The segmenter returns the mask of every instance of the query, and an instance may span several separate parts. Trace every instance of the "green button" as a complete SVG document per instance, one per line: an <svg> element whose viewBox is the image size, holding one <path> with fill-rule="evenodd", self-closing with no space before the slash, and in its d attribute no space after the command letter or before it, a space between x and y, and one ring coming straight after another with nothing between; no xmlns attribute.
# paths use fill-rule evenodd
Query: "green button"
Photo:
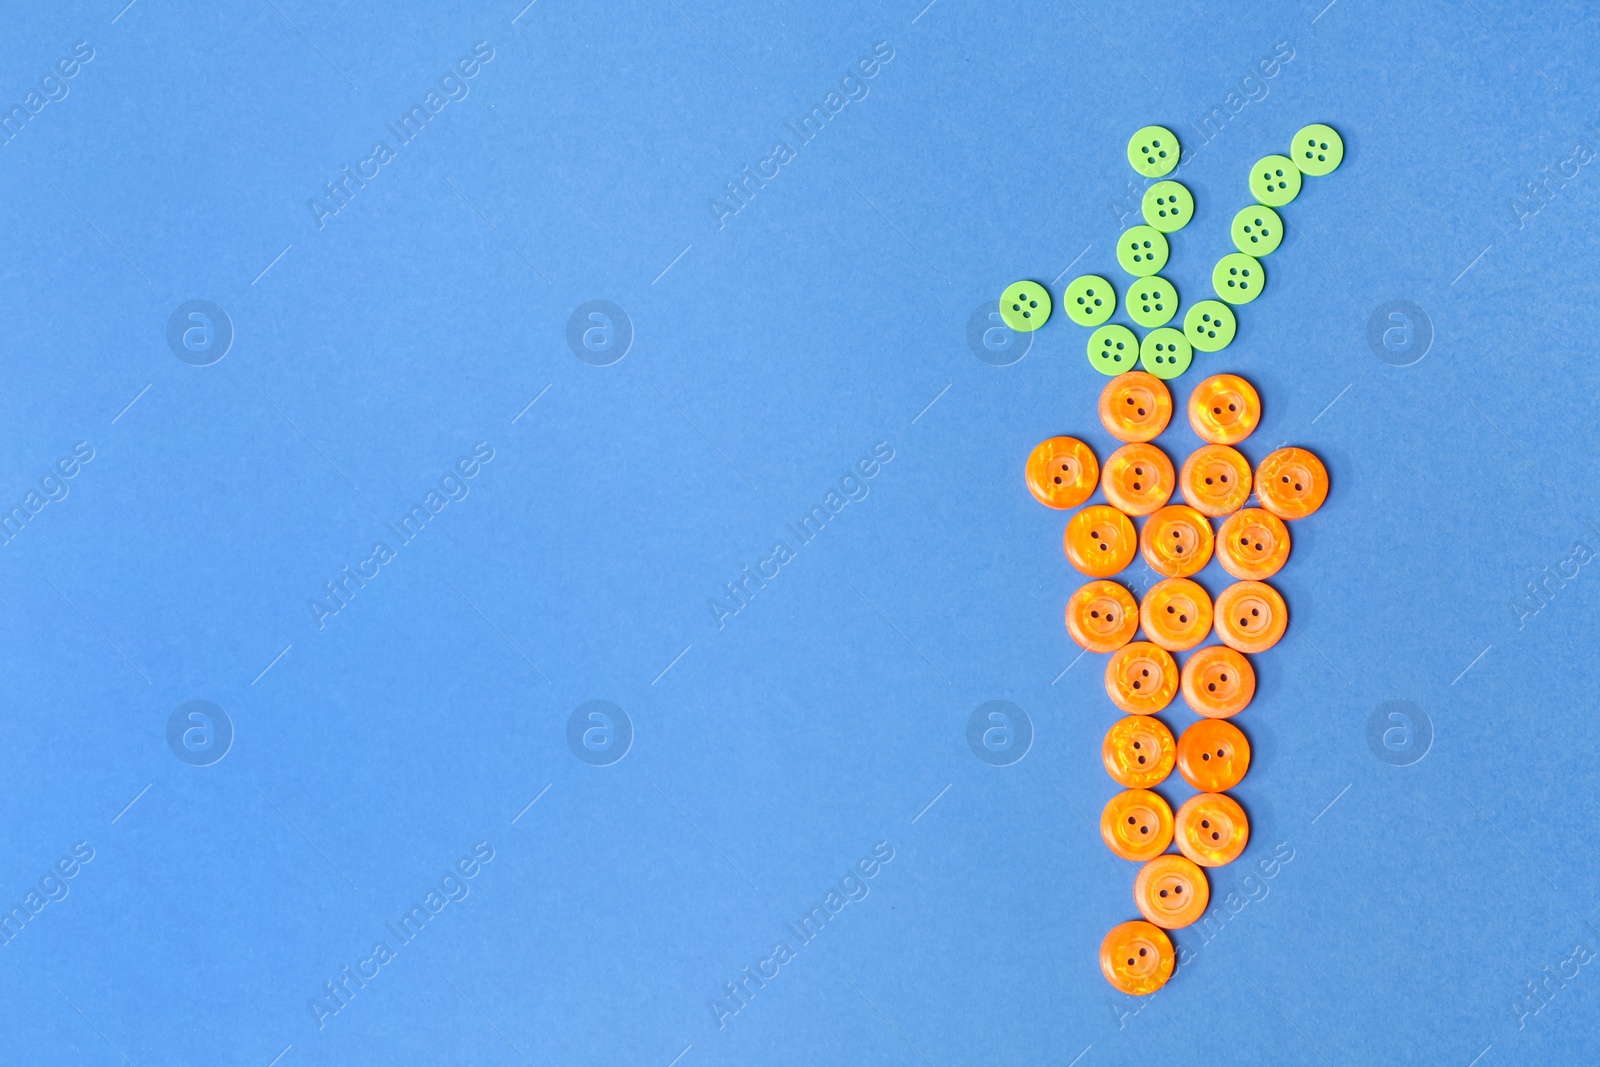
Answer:
<svg viewBox="0 0 1600 1067"><path fill-rule="evenodd" d="M1110 283L1100 276L1084 275L1073 280L1066 288L1063 295L1063 305L1072 322L1089 327L1097 326L1109 319L1115 310L1116 298L1114 290Z"/></svg>
<svg viewBox="0 0 1600 1067"><path fill-rule="evenodd" d="M1120 265L1129 273L1137 277L1153 276L1165 266L1169 255L1169 247L1165 236L1158 230L1149 226L1134 226L1119 237L1117 255Z"/></svg>
<svg viewBox="0 0 1600 1067"><path fill-rule="evenodd" d="M1187 225L1194 212L1194 200L1187 188L1179 182L1168 180L1153 184L1144 194L1141 207L1143 216L1149 225L1164 233L1175 232Z"/></svg>
<svg viewBox="0 0 1600 1067"><path fill-rule="evenodd" d="M1148 372L1161 379L1172 379L1183 373L1192 364L1193 352L1191 344L1181 331L1164 326L1147 334L1140 346L1140 364Z"/></svg>
<svg viewBox="0 0 1600 1067"><path fill-rule="evenodd" d="M1128 144L1127 155L1130 163L1137 172L1146 177L1159 178L1168 174L1178 165L1180 154L1178 138L1169 130L1160 126L1147 126L1137 131Z"/></svg>
<svg viewBox="0 0 1600 1067"><path fill-rule="evenodd" d="M1160 277L1139 278L1129 286L1124 297L1125 310L1137 325L1147 328L1164 327L1174 316L1178 307L1178 297L1174 286L1168 281Z"/></svg>
<svg viewBox="0 0 1600 1067"><path fill-rule="evenodd" d="M999 308L1002 319L1008 327L1017 332L1032 332L1046 323L1052 310L1052 301L1045 287L1030 281L1015 282L1005 290L999 302Z"/></svg>
<svg viewBox="0 0 1600 1067"><path fill-rule="evenodd" d="M1293 201L1299 193L1302 182L1301 172L1289 158L1279 155L1270 155L1257 162L1250 173L1249 184L1252 193L1261 204L1272 207L1281 207Z"/></svg>
<svg viewBox="0 0 1600 1067"><path fill-rule="evenodd" d="M1206 352L1220 351L1234 339L1237 327L1235 315L1230 307L1216 300L1203 300L1189 308L1184 321L1184 333L1195 349Z"/></svg>
<svg viewBox="0 0 1600 1067"><path fill-rule="evenodd" d="M1282 219L1272 208L1261 205L1255 205L1242 210L1234 217L1231 228L1231 236L1237 248L1242 252L1257 258L1271 253L1280 245L1283 236Z"/></svg>
<svg viewBox="0 0 1600 1067"><path fill-rule="evenodd" d="M1264 270L1256 259L1243 253L1233 253L1223 257L1214 268L1212 277L1214 289L1221 298L1230 304L1237 305L1251 302L1259 296L1265 284Z"/></svg>
<svg viewBox="0 0 1600 1067"><path fill-rule="evenodd" d="M1302 174L1313 176L1324 176L1336 169L1342 161L1344 150L1341 136L1329 126L1322 124L1311 124L1299 130L1293 139L1290 156Z"/></svg>
<svg viewBox="0 0 1600 1067"><path fill-rule="evenodd" d="M1139 341L1131 330L1121 325L1111 324L1099 327L1091 336L1088 343L1088 354L1091 364L1103 374L1114 375L1133 369L1139 354Z"/></svg>

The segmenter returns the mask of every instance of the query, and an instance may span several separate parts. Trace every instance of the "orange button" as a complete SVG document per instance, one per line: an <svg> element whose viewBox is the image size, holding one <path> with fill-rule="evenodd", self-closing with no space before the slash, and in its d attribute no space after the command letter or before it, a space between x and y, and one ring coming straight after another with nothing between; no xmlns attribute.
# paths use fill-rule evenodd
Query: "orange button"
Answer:
<svg viewBox="0 0 1600 1067"><path fill-rule="evenodd" d="M1201 793L1191 798L1182 805L1176 816L1176 842L1182 854L1203 867L1217 867L1229 863L1241 854L1247 843L1249 832L1248 819L1239 804L1228 795L1217 793Z"/></svg>
<svg viewBox="0 0 1600 1067"><path fill-rule="evenodd" d="M1105 678L1106 689L1113 703L1125 713L1145 715L1160 711L1170 703L1177 690L1179 679L1178 667L1169 652L1147 641L1134 641L1115 652L1107 663Z"/></svg>
<svg viewBox="0 0 1600 1067"><path fill-rule="evenodd" d="M1219 374L1206 379L1197 385L1189 398L1188 415L1195 433L1204 440L1214 444L1231 445L1243 440L1253 432L1261 418L1261 402L1255 389L1244 379L1232 374Z"/></svg>
<svg viewBox="0 0 1600 1067"><path fill-rule="evenodd" d="M1259 508L1246 508L1230 516L1223 524L1217 535L1217 555L1222 566L1230 574L1239 579L1260 580L1270 577L1283 567L1290 552L1290 537L1287 527L1276 515Z"/></svg>
<svg viewBox="0 0 1600 1067"><path fill-rule="evenodd" d="M1141 553L1146 563L1159 574L1169 577L1187 577L1200 571L1211 558L1213 551L1213 532L1207 519L1193 508L1186 505L1168 505L1155 512L1147 521L1140 533Z"/></svg>
<svg viewBox="0 0 1600 1067"><path fill-rule="evenodd" d="M1169 651L1188 650L1203 641L1212 628L1213 610L1210 597L1202 587L1189 578L1167 578L1156 583L1146 592L1140 607L1140 621L1147 639Z"/></svg>
<svg viewBox="0 0 1600 1067"><path fill-rule="evenodd" d="M1209 900L1209 886L1203 870L1192 861L1181 855L1169 854L1156 857L1142 867L1136 876L1134 887L1135 902L1141 912L1152 924L1167 929L1182 928L1195 922L1204 912Z"/></svg>
<svg viewBox="0 0 1600 1067"><path fill-rule="evenodd" d="M1171 842L1174 829L1173 817L1167 802L1157 794L1143 789L1129 789L1112 797L1103 810L1100 826L1103 838L1112 851L1121 858L1138 862L1147 861L1163 853Z"/></svg>
<svg viewBox="0 0 1600 1067"><path fill-rule="evenodd" d="M1175 765L1176 743L1169 729L1159 719L1145 715L1126 715L1115 723L1108 732L1102 746L1103 761L1110 776L1119 784L1128 788L1147 789L1165 780Z"/></svg>
<svg viewBox="0 0 1600 1067"><path fill-rule="evenodd" d="M1176 486L1176 476L1170 460L1159 448L1147 443L1135 443L1122 446L1109 457L1102 473L1101 484L1107 500L1128 515L1144 515L1152 513L1167 503Z"/></svg>
<svg viewBox="0 0 1600 1067"><path fill-rule="evenodd" d="M1118 440L1129 443L1150 441L1166 429L1172 413L1171 394L1164 382L1147 372L1131 371L1114 376L1103 389L1099 402L1099 413L1103 424L1109 433Z"/></svg>
<svg viewBox="0 0 1600 1067"><path fill-rule="evenodd" d="M1113 988L1127 995L1138 996L1152 994L1166 984L1174 969L1176 957L1171 940L1163 930L1147 922L1130 920L1114 927L1103 940L1100 952L1100 965L1104 975Z"/></svg>
<svg viewBox="0 0 1600 1067"><path fill-rule="evenodd" d="M1064 533L1064 552L1076 569L1090 577L1105 578L1123 570L1133 559L1137 549L1137 536L1131 520L1116 508L1104 505L1093 505L1080 510L1067 522Z"/></svg>
<svg viewBox="0 0 1600 1067"><path fill-rule="evenodd" d="M1200 649L1188 658L1182 668L1181 689L1187 704L1200 715L1210 718L1228 718L1243 710L1253 697L1256 683L1252 666L1243 654L1227 646L1215 645Z"/></svg>
<svg viewBox="0 0 1600 1067"><path fill-rule="evenodd" d="M1241 781L1249 765L1250 751L1248 741L1239 729L1226 720L1206 718L1198 721L1185 730L1178 742L1177 766L1184 779L1198 790L1209 792L1220 792L1231 788Z"/></svg>
<svg viewBox="0 0 1600 1067"><path fill-rule="evenodd" d="M1139 621L1137 604L1131 594L1122 586L1109 580L1095 580L1084 585L1069 599L1065 614L1066 627L1073 640L1086 650L1101 653L1112 652L1128 643L1137 631Z"/></svg>
<svg viewBox="0 0 1600 1067"><path fill-rule="evenodd" d="M1185 459L1181 470L1180 483L1185 501L1203 514L1213 517L1226 516L1241 508L1251 493L1251 471L1248 462L1237 450L1225 445L1208 444L1202 446Z"/></svg>
<svg viewBox="0 0 1600 1067"><path fill-rule="evenodd" d="M1288 448L1276 451L1267 456L1258 467L1256 475L1257 494L1263 508L1283 519L1300 519L1312 514L1322 505L1328 493L1329 481L1326 469L1320 460L1306 449Z"/></svg>
<svg viewBox="0 0 1600 1067"><path fill-rule="evenodd" d="M1025 474L1028 489L1040 502L1052 508L1065 509L1076 507L1092 495L1099 476L1098 464L1091 450L1082 442L1071 437L1059 436L1044 440L1033 449L1028 459Z"/></svg>
<svg viewBox="0 0 1600 1067"><path fill-rule="evenodd" d="M1288 623L1287 609L1282 597L1270 586L1260 581L1240 581L1226 588L1215 602L1215 624L1218 636L1223 643L1241 652L1254 653L1265 651L1277 643L1285 633Z"/></svg>

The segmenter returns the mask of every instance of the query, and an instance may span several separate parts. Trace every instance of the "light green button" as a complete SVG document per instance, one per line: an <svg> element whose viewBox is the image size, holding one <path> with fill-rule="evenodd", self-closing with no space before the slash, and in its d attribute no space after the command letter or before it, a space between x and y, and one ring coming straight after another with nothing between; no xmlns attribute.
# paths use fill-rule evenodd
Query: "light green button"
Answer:
<svg viewBox="0 0 1600 1067"><path fill-rule="evenodd" d="M1066 288L1063 295L1063 304L1067 314L1077 324L1088 327L1097 326L1106 321L1114 313L1116 302L1115 292L1110 283L1100 276L1084 275L1073 280Z"/></svg>
<svg viewBox="0 0 1600 1067"><path fill-rule="evenodd" d="M1193 348L1182 332L1164 326L1147 334L1140 346L1140 363L1145 370L1161 379L1172 379L1183 373L1192 364Z"/></svg>
<svg viewBox="0 0 1600 1067"><path fill-rule="evenodd" d="M1302 179L1301 172L1291 159L1281 155L1270 155L1257 162L1250 173L1249 184L1252 193L1260 203L1272 207L1281 207L1293 201L1301 189Z"/></svg>
<svg viewBox="0 0 1600 1067"><path fill-rule="evenodd" d="M1264 270L1256 259L1243 253L1233 253L1223 257L1214 268L1212 277L1214 289L1222 300L1234 305L1246 304L1259 296L1265 284Z"/></svg>
<svg viewBox="0 0 1600 1067"><path fill-rule="evenodd" d="M1119 239L1117 250L1118 261L1125 271L1137 277L1145 277L1156 274L1165 266L1169 255L1169 245L1164 235L1158 230L1150 226L1135 226L1123 233Z"/></svg>
<svg viewBox="0 0 1600 1067"><path fill-rule="evenodd" d="M1164 233L1175 232L1187 225L1194 212L1194 200L1187 188L1179 182L1168 180L1153 184L1144 194L1141 207L1143 217L1149 225Z"/></svg>
<svg viewBox="0 0 1600 1067"><path fill-rule="evenodd" d="M1088 354L1091 364L1103 374L1114 375L1133 369L1139 355L1139 341L1131 330L1121 325L1111 324L1099 327L1091 336L1088 343Z"/></svg>
<svg viewBox="0 0 1600 1067"><path fill-rule="evenodd" d="M1146 328L1164 327L1174 316L1178 307L1178 298L1174 285L1159 276L1137 279L1127 289L1124 298L1125 309L1136 324Z"/></svg>
<svg viewBox="0 0 1600 1067"><path fill-rule="evenodd" d="M1342 161L1344 149L1340 135L1329 126L1322 124L1311 124L1299 130L1293 139L1290 156L1300 171L1308 176L1323 176L1330 173L1338 167Z"/></svg>
<svg viewBox="0 0 1600 1067"><path fill-rule="evenodd" d="M1271 208L1258 204L1244 209L1237 213L1232 222L1231 235L1236 247L1242 252L1257 258L1271 253L1280 245L1283 236L1281 217Z"/></svg>
<svg viewBox="0 0 1600 1067"><path fill-rule="evenodd" d="M1030 281L1015 282L1005 290L999 302L999 308L1002 319L1012 330L1019 332L1032 332L1042 326L1049 318L1052 308L1052 301L1045 287Z"/></svg>
<svg viewBox="0 0 1600 1067"><path fill-rule="evenodd" d="M1137 131L1128 144L1127 155L1130 163L1137 172L1145 177L1158 178L1167 175L1179 164L1180 148L1177 137L1169 130L1160 126L1147 126Z"/></svg>
<svg viewBox="0 0 1600 1067"><path fill-rule="evenodd" d="M1206 352L1220 351L1234 339L1237 327L1236 318L1230 307L1216 300L1204 300L1192 306L1186 314L1184 325L1185 335L1195 349Z"/></svg>

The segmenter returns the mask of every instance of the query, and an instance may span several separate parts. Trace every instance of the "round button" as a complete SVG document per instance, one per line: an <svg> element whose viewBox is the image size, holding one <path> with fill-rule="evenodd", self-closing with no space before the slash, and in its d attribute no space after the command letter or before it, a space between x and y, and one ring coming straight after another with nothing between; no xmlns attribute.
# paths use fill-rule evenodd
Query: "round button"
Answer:
<svg viewBox="0 0 1600 1067"><path fill-rule="evenodd" d="M1103 940L1100 952L1100 964L1103 974L1111 986L1121 993L1132 996L1140 996L1154 993L1165 985L1174 970L1176 957L1170 937L1158 927L1144 921L1128 921L1115 926Z"/></svg>
<svg viewBox="0 0 1600 1067"><path fill-rule="evenodd" d="M1243 710L1253 697L1256 683L1253 668L1242 653L1222 645L1213 645L1198 650L1191 655L1182 667L1181 690L1186 702L1193 711L1207 718L1228 718Z"/></svg>
<svg viewBox="0 0 1600 1067"><path fill-rule="evenodd" d="M1209 903L1209 886L1203 870L1191 860L1181 855L1169 854L1156 857L1143 866L1136 876L1134 888L1135 902L1142 914L1153 924L1164 929L1176 929L1188 926L1200 918Z"/></svg>
<svg viewBox="0 0 1600 1067"><path fill-rule="evenodd" d="M1226 347L1236 337L1237 319L1231 308L1218 300L1204 300L1190 307L1184 319L1184 333L1194 349L1204 352L1216 352Z"/></svg>
<svg viewBox="0 0 1600 1067"><path fill-rule="evenodd" d="M1164 506L1176 487L1176 475L1170 460L1160 449L1150 443L1131 443L1120 447L1108 457L1102 475L1101 486L1107 500L1120 511L1129 515L1147 515Z"/></svg>
<svg viewBox="0 0 1600 1067"><path fill-rule="evenodd" d="M1165 279L1153 276L1140 279L1131 284L1125 292L1124 301L1127 313L1137 325L1147 328L1164 326L1175 315L1178 305L1178 297L1174 286Z"/></svg>
<svg viewBox="0 0 1600 1067"><path fill-rule="evenodd" d="M1328 125L1312 123L1297 132L1292 142L1290 155L1297 168L1307 176L1323 176L1330 173L1342 163L1344 148L1340 135Z"/></svg>
<svg viewBox="0 0 1600 1067"><path fill-rule="evenodd" d="M1133 226L1120 236L1117 251L1118 261L1125 271L1137 277L1144 277L1156 274L1165 266L1169 255L1169 247L1166 238L1159 230L1145 225Z"/></svg>
<svg viewBox="0 0 1600 1067"><path fill-rule="evenodd" d="M1227 516L1240 509L1249 497L1251 486L1251 471L1247 460L1236 450L1228 446L1210 444L1202 446L1185 459L1180 475L1180 483L1185 501L1202 514L1212 517Z"/></svg>
<svg viewBox="0 0 1600 1067"><path fill-rule="evenodd" d="M1165 578L1154 584L1147 592L1140 606L1140 622L1148 640L1169 651L1178 651L1193 648L1206 638L1212 627L1213 610L1210 598L1203 588L1190 578Z"/></svg>
<svg viewBox="0 0 1600 1067"><path fill-rule="evenodd" d="M1133 369L1139 353L1139 341L1131 330L1118 324L1107 324L1096 329L1089 339L1087 347L1088 356L1092 366L1103 374L1114 375Z"/></svg>
<svg viewBox="0 0 1600 1067"><path fill-rule="evenodd" d="M1100 653L1114 652L1132 639L1138 628L1138 606L1131 594L1122 586L1109 580L1094 580L1079 588L1069 600L1065 612L1065 622L1069 634L1077 644L1088 651Z"/></svg>
<svg viewBox="0 0 1600 1067"><path fill-rule="evenodd" d="M1154 571L1166 577L1186 578L1200 571L1211 558L1213 551L1213 532L1207 519L1193 508L1182 504L1166 506L1153 513L1140 531L1140 551L1145 561Z"/></svg>
<svg viewBox="0 0 1600 1067"><path fill-rule="evenodd" d="M1217 535L1217 556L1222 567L1234 578L1259 581L1270 577L1280 570L1288 558L1291 544L1288 529L1281 519L1260 508L1246 508L1226 518Z"/></svg>
<svg viewBox="0 0 1600 1067"><path fill-rule="evenodd" d="M1181 775L1193 787L1204 792L1219 792L1235 787L1243 778L1249 766L1250 748L1244 734L1230 722L1223 719L1203 718L1186 729L1179 739L1177 749L1177 766Z"/></svg>
<svg viewBox="0 0 1600 1067"><path fill-rule="evenodd" d="M1170 379L1182 374L1191 365L1193 352L1191 345L1183 333L1170 327L1161 327L1148 333L1140 344L1140 365L1149 372L1160 378Z"/></svg>
<svg viewBox="0 0 1600 1067"><path fill-rule="evenodd" d="M1158 795L1145 789L1129 789L1112 798L1103 809L1100 825L1103 838L1112 852L1121 858L1138 862L1147 861L1163 853L1172 841L1173 818L1169 805Z"/></svg>
<svg viewBox="0 0 1600 1067"><path fill-rule="evenodd" d="M1093 492L1099 478L1099 466L1091 450L1082 441L1066 436L1058 436L1043 441L1031 451L1025 470L1025 478L1031 494L1044 505L1058 509L1068 509L1083 503Z"/></svg>
<svg viewBox="0 0 1600 1067"><path fill-rule="evenodd" d="M1218 374L1204 380L1193 390L1188 405L1188 416L1195 433L1204 440L1214 444L1233 445L1247 438L1259 423L1262 409L1258 393L1247 380L1232 374Z"/></svg>
<svg viewBox="0 0 1600 1067"><path fill-rule="evenodd" d="M1148 715L1160 711L1168 705L1176 693L1179 682L1178 667L1169 652L1147 641L1134 641L1115 652L1107 663L1105 685L1111 700L1121 711L1136 715Z"/></svg>
<svg viewBox="0 0 1600 1067"><path fill-rule="evenodd" d="M1118 784L1128 788L1147 789L1165 780L1174 768L1176 756L1176 742L1167 726L1155 717L1146 715L1125 715L1114 724L1108 732L1102 745L1102 758L1108 773Z"/></svg>
<svg viewBox="0 0 1600 1067"><path fill-rule="evenodd" d="M1224 794L1206 792L1192 797L1181 806L1176 816L1176 842L1183 855L1202 867L1218 867L1233 861L1242 853L1248 841L1249 825L1244 811L1235 800Z"/></svg>
<svg viewBox="0 0 1600 1067"><path fill-rule="evenodd" d="M1128 142L1127 157L1136 172L1145 177L1160 178L1171 172L1178 164L1180 157L1180 147L1177 137L1169 130L1160 126L1147 126L1138 130Z"/></svg>
<svg viewBox="0 0 1600 1067"><path fill-rule="evenodd" d="M1046 287L1031 281L1020 281L1014 283L1005 290L999 301L999 308L1002 319L1008 327L1017 332L1030 332L1038 329L1048 320L1053 305Z"/></svg>
<svg viewBox="0 0 1600 1067"><path fill-rule="evenodd" d="M1069 318L1078 325L1092 327L1102 324L1114 313L1116 302L1115 293L1110 283L1100 276L1084 275L1073 280L1064 291L1062 301Z"/></svg>
<svg viewBox="0 0 1600 1067"><path fill-rule="evenodd" d="M1303 518L1315 512L1325 501L1329 488L1327 469L1314 454L1302 448L1287 448L1273 452L1264 459L1256 470L1256 491L1262 507L1280 518L1290 520Z"/></svg>
<svg viewBox="0 0 1600 1067"><path fill-rule="evenodd" d="M1236 214L1231 225L1231 234L1234 244L1241 252L1257 258L1270 254L1280 245L1283 234L1283 226L1280 216L1271 208L1261 204L1245 208Z"/></svg>
<svg viewBox="0 0 1600 1067"><path fill-rule="evenodd" d="M1120 572L1133 560L1137 547L1137 537L1132 522L1124 513L1105 505L1094 505L1080 510L1068 521L1064 533L1064 550L1068 559L1077 570L1091 577L1104 578Z"/></svg>
<svg viewBox="0 0 1600 1067"><path fill-rule="evenodd" d="M1158 182L1147 189L1142 199L1141 210L1146 223L1164 233L1176 232L1188 224L1194 213L1194 200L1188 189L1179 182L1168 180Z"/></svg>
<svg viewBox="0 0 1600 1067"><path fill-rule="evenodd" d="M1104 427L1116 439L1128 443L1151 441L1165 429L1171 417L1173 406L1169 389L1161 380L1146 372L1130 371L1115 376L1102 391L1099 402L1099 414Z"/></svg>
<svg viewBox="0 0 1600 1067"><path fill-rule="evenodd" d="M1258 161L1250 172L1249 185L1252 193L1261 204L1274 208L1281 207L1293 201L1300 191L1302 182L1301 172L1292 160L1282 155L1269 155Z"/></svg>
<svg viewBox="0 0 1600 1067"><path fill-rule="evenodd" d="M1225 256L1215 265L1212 276L1213 286L1219 297L1230 304L1239 305L1251 302L1259 296L1265 284L1265 274L1259 262L1249 255L1235 252Z"/></svg>
<svg viewBox="0 0 1600 1067"><path fill-rule="evenodd" d="M1225 644L1241 652L1258 653L1269 649L1281 639L1288 625L1286 604L1276 590L1263 582L1247 580L1234 583L1221 593L1215 603L1215 625L1219 639Z"/></svg>

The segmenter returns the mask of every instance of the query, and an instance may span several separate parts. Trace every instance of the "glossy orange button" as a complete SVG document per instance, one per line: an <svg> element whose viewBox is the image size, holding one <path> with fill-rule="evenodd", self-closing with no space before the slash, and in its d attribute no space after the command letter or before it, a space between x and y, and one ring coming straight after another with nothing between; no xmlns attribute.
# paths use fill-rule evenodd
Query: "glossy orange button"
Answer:
<svg viewBox="0 0 1600 1067"><path fill-rule="evenodd" d="M1225 589L1215 602L1215 624L1219 639L1225 644L1241 652L1254 653L1265 651L1277 643L1285 633L1288 623L1287 608L1281 596L1270 586L1260 581L1240 581Z"/></svg>
<svg viewBox="0 0 1600 1067"><path fill-rule="evenodd" d="M1145 715L1126 715L1115 723L1108 732L1102 746L1103 761L1110 776L1119 784L1128 788L1147 789L1165 780L1174 768L1176 756L1176 742L1167 726L1158 719Z"/></svg>
<svg viewBox="0 0 1600 1067"><path fill-rule="evenodd" d="M1231 788L1241 782L1249 765L1250 751L1248 741L1239 729L1226 720L1205 718L1195 723L1185 730L1178 742L1177 766L1184 779L1196 789L1206 792L1220 792Z"/></svg>
<svg viewBox="0 0 1600 1067"><path fill-rule="evenodd" d="M1058 436L1043 441L1033 449L1027 461L1025 476L1029 490L1040 502L1052 508L1063 509L1075 507L1088 499L1093 492L1099 478L1099 468L1095 457L1086 444L1072 437Z"/></svg>
<svg viewBox="0 0 1600 1067"><path fill-rule="evenodd" d="M1244 379L1232 374L1219 374L1203 380L1192 392L1188 405L1188 415L1195 433L1204 440L1214 444L1231 445L1243 440L1251 434L1259 423L1261 412L1260 398L1254 388Z"/></svg>
<svg viewBox="0 0 1600 1067"><path fill-rule="evenodd" d="M1104 505L1094 505L1082 509L1069 520L1064 530L1064 552L1076 569L1090 577L1105 578L1123 570L1133 559L1137 549L1137 536L1131 520L1116 508Z"/></svg>
<svg viewBox="0 0 1600 1067"><path fill-rule="evenodd" d="M1107 663L1105 678L1106 689L1113 703L1124 712L1142 715L1158 712L1168 705L1177 691L1179 676L1177 665L1169 652L1147 641L1134 641L1115 652Z"/></svg>
<svg viewBox="0 0 1600 1067"><path fill-rule="evenodd" d="M1202 446L1184 460L1179 483L1185 500L1202 514L1213 517L1226 516L1241 508L1250 495L1251 473L1248 461L1236 450L1226 445L1209 444Z"/></svg>
<svg viewBox="0 0 1600 1067"><path fill-rule="evenodd" d="M1167 505L1151 515L1140 532L1140 549L1145 562L1159 574L1169 577L1187 577L1201 570L1212 556L1214 539L1210 524L1202 514L1187 505Z"/></svg>
<svg viewBox="0 0 1600 1067"><path fill-rule="evenodd" d="M1260 580L1270 577L1283 567L1290 553L1290 537L1286 525L1276 515L1259 508L1246 508L1231 515L1223 524L1217 535L1216 553L1223 568L1231 575L1239 579Z"/></svg>
<svg viewBox="0 0 1600 1067"><path fill-rule="evenodd" d="M1101 484L1107 500L1128 515L1144 515L1152 513L1167 503L1176 485L1176 476L1171 462L1161 450L1149 443L1132 443L1120 447L1108 458L1102 473Z"/></svg>
<svg viewBox="0 0 1600 1067"><path fill-rule="evenodd" d="M1171 842L1174 829L1173 817L1167 802L1157 794L1143 789L1129 789L1113 797L1103 809L1100 827L1104 839L1112 852L1124 859L1143 862L1162 854Z"/></svg>
<svg viewBox="0 0 1600 1067"><path fill-rule="evenodd" d="M1182 666L1181 689L1186 702L1196 713L1209 718L1228 718L1243 710L1253 697L1256 681L1252 666L1242 653L1223 645L1215 645L1197 650Z"/></svg>
<svg viewBox="0 0 1600 1067"><path fill-rule="evenodd" d="M1128 921L1115 926L1103 940L1100 952L1100 966L1108 982L1121 993L1134 996L1148 995L1160 989L1169 979L1175 967L1176 957L1171 940L1159 927L1143 921Z"/></svg>
<svg viewBox="0 0 1600 1067"><path fill-rule="evenodd" d="M1135 902L1141 912L1152 924L1167 929L1182 928L1195 922L1204 912L1209 900L1209 886L1203 870L1191 860L1181 855L1169 854L1156 857L1142 867L1136 877L1134 887Z"/></svg>
<svg viewBox="0 0 1600 1067"><path fill-rule="evenodd" d="M1176 843L1183 854L1202 867L1219 867L1239 857L1247 844L1249 832L1248 819L1239 804L1227 795L1218 793L1201 793L1191 798L1182 805L1176 816L1175 827Z"/></svg>
<svg viewBox="0 0 1600 1067"><path fill-rule="evenodd" d="M1263 508L1283 519L1301 519L1315 512L1325 500L1329 487L1328 473L1322 462L1307 449L1287 448L1273 452L1262 461L1256 471L1256 492Z"/></svg>
<svg viewBox="0 0 1600 1067"><path fill-rule="evenodd" d="M1203 641L1212 628L1213 610L1210 597L1202 587L1189 578L1168 578L1155 583L1146 593L1140 607L1140 621L1148 640L1169 651L1188 650Z"/></svg>
<svg viewBox="0 0 1600 1067"><path fill-rule="evenodd" d="M1126 644L1133 638L1139 625L1138 606L1132 595L1122 586L1109 580L1096 580L1083 585L1069 600L1065 614L1066 627L1073 640L1086 650L1101 653L1112 652Z"/></svg>
<svg viewBox="0 0 1600 1067"><path fill-rule="evenodd" d="M1109 433L1118 440L1129 443L1150 441L1160 434L1168 425L1173 409L1171 394L1164 382L1147 372L1131 371L1114 376L1102 391L1099 402L1099 413L1103 424Z"/></svg>

